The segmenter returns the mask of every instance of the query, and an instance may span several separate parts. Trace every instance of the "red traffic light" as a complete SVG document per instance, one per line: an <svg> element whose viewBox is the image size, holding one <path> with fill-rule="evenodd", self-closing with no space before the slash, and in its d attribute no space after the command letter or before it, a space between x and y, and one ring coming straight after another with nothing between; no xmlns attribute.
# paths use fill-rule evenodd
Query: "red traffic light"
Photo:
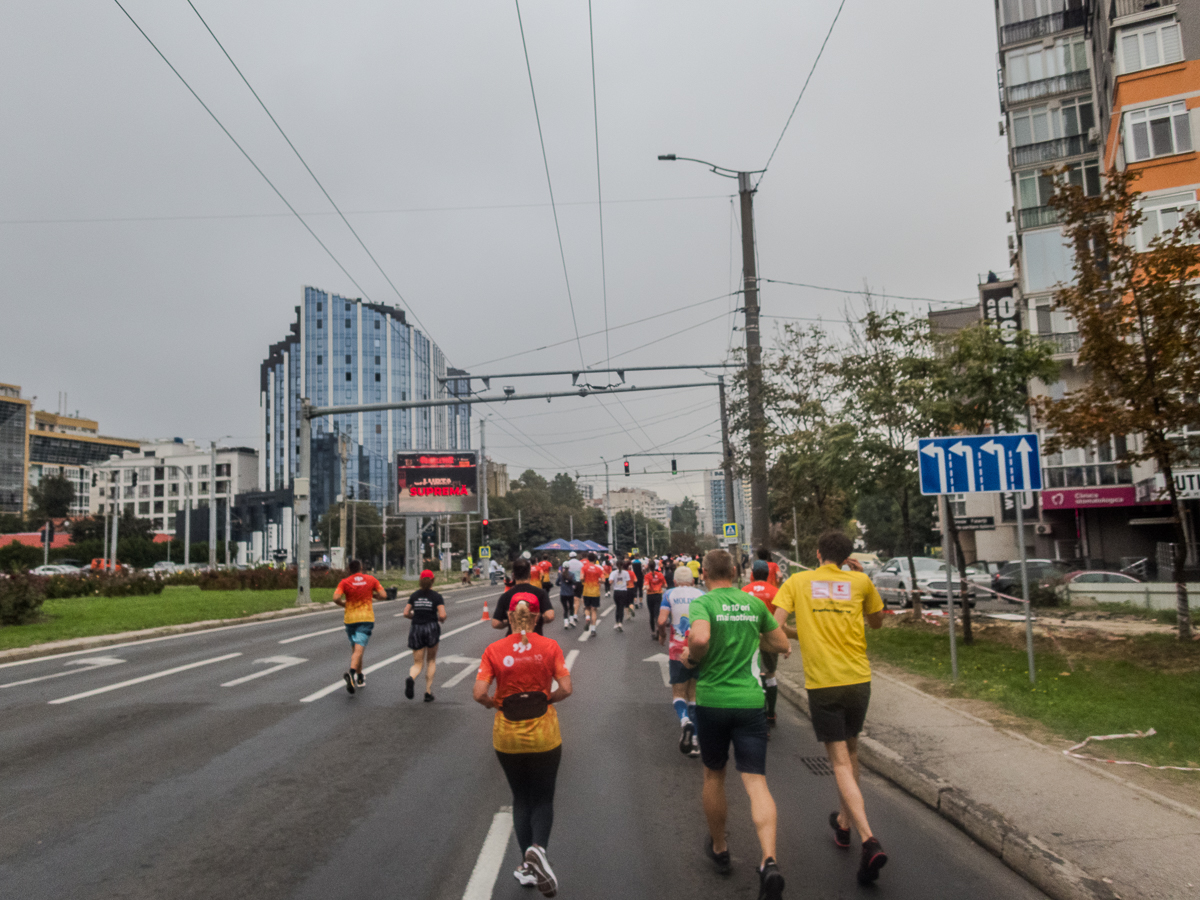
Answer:
<svg viewBox="0 0 1200 900"><path fill-rule="evenodd" d="M628 460L624 460L624 473L626 477L630 476L630 465Z"/></svg>

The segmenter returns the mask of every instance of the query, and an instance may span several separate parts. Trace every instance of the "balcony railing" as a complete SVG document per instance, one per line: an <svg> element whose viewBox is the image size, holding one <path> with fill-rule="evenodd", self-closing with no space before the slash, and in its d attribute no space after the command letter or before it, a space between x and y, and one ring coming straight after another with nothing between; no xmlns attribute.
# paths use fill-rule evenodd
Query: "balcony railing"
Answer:
<svg viewBox="0 0 1200 900"><path fill-rule="evenodd" d="M1061 213L1056 208L1049 206L1041 206L1039 207L1027 208L1019 210L1019 224L1022 229L1033 228L1057 224Z"/></svg>
<svg viewBox="0 0 1200 900"><path fill-rule="evenodd" d="M1014 167L1026 166L1085 154L1095 151L1098 142L1090 141L1086 135L1075 135L1016 147L1012 150Z"/></svg>
<svg viewBox="0 0 1200 900"><path fill-rule="evenodd" d="M1157 0L1113 0L1110 10L1110 19L1136 14L1146 10L1172 5L1170 3Z"/></svg>
<svg viewBox="0 0 1200 900"><path fill-rule="evenodd" d="M1054 34L1070 29L1084 26L1087 18L1085 8L1075 8L1036 18L1003 26L1001 30L1001 44L1006 45L1031 40L1036 38Z"/></svg>
<svg viewBox="0 0 1200 900"><path fill-rule="evenodd" d="M1067 333L1045 334L1040 335L1041 340L1051 345L1054 354L1073 354L1078 352L1080 348L1080 335L1076 332Z"/></svg>
<svg viewBox="0 0 1200 900"><path fill-rule="evenodd" d="M1019 103L1076 91L1086 90L1090 88L1090 73L1084 70L1067 74L1007 87L1006 92L1008 104Z"/></svg>

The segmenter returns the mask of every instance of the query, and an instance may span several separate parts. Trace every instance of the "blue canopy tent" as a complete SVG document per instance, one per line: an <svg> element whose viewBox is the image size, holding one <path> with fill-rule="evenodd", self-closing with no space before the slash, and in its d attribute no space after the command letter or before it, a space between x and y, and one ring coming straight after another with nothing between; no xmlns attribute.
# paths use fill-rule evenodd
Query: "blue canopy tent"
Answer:
<svg viewBox="0 0 1200 900"><path fill-rule="evenodd" d="M557 539L533 548L538 551L568 551L576 549L569 541L562 539Z"/></svg>
<svg viewBox="0 0 1200 900"><path fill-rule="evenodd" d="M608 552L608 548L603 545L593 541L588 540L583 542L589 551L604 552Z"/></svg>
<svg viewBox="0 0 1200 900"><path fill-rule="evenodd" d="M579 540L568 541L569 549L579 552L588 552L592 549L586 542Z"/></svg>

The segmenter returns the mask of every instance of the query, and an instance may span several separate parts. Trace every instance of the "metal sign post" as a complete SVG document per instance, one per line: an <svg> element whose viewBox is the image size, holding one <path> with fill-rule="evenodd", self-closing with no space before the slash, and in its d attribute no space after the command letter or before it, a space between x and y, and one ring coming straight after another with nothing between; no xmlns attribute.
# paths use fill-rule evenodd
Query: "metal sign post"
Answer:
<svg viewBox="0 0 1200 900"><path fill-rule="evenodd" d="M949 494L990 493L1014 493L1026 620L1027 650L1030 682L1035 682L1032 622L1023 516L1025 492L1042 490L1042 467L1038 434L1033 433L922 438L918 440L921 494L940 496L944 550L948 571L948 609L950 620L952 670L956 679L957 669L953 608L957 587L950 585L954 571L954 550L949 539Z"/></svg>
<svg viewBox="0 0 1200 900"><path fill-rule="evenodd" d="M957 591L955 585L953 556L954 557L953 547L949 534L949 516L951 512L949 495L943 494L939 496L939 513L943 544L943 552L947 568L947 613L948 617L952 681L957 681L958 674L955 618L954 607Z"/></svg>

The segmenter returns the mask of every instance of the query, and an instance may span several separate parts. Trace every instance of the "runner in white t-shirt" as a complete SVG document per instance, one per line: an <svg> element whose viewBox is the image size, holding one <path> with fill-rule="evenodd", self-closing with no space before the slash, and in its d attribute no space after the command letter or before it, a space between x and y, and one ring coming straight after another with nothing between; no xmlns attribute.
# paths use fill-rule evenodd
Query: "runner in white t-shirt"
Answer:
<svg viewBox="0 0 1200 900"><path fill-rule="evenodd" d="M686 667L680 658L687 647L687 638L690 628L689 609L692 601L704 593L694 586L694 578L689 568L681 565L674 572L674 587L664 593L658 616L659 640L668 644L669 676L673 699L673 707L681 724L680 751L692 757L699 757L700 751L695 729L695 697L697 669Z"/></svg>

